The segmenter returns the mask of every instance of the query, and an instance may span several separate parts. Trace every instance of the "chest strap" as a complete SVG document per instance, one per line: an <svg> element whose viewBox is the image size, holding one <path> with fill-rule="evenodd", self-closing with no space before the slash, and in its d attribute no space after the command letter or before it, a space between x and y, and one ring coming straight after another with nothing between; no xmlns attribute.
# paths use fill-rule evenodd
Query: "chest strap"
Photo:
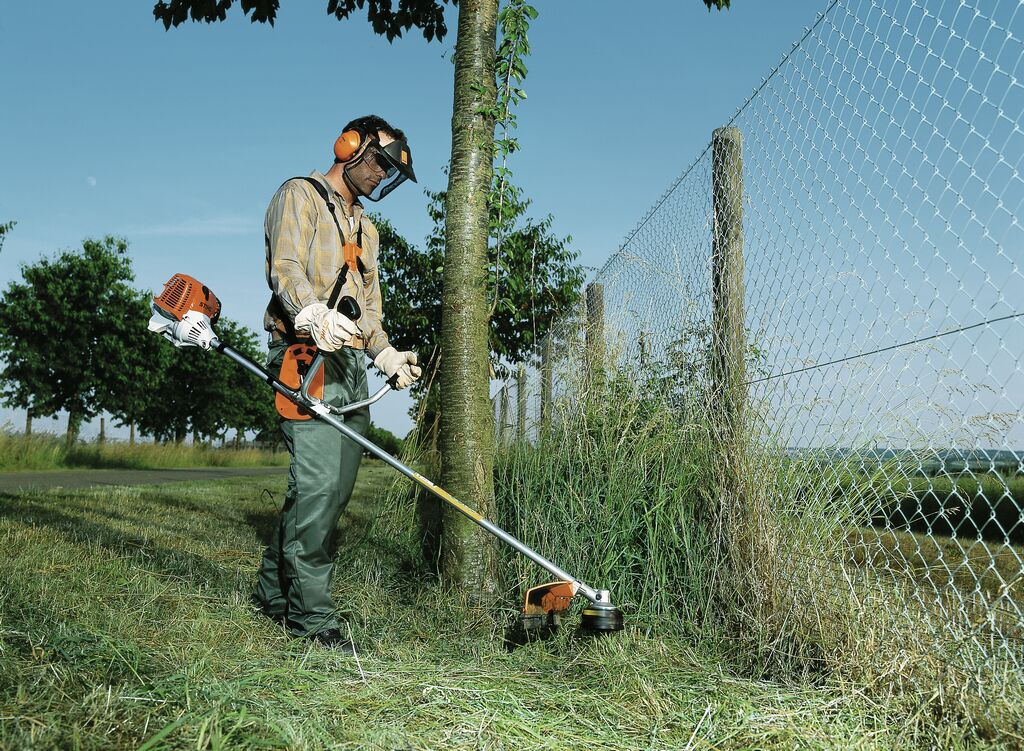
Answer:
<svg viewBox="0 0 1024 751"><path fill-rule="evenodd" d="M340 271L327 303L328 308L335 309L349 271L359 273L361 279L365 270L360 256L362 252L362 222L360 218L357 234L356 243L346 242L334 205L326 189L321 182L305 175L290 179L300 179L310 183L325 202L337 228L344 255L344 264Z"/></svg>

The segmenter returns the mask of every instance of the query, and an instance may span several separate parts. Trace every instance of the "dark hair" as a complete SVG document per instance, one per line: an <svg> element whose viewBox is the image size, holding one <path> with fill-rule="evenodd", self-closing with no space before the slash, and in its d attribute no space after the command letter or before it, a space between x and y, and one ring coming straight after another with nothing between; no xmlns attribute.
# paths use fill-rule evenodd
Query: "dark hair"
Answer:
<svg viewBox="0 0 1024 751"><path fill-rule="evenodd" d="M355 119L346 124L342 132L352 130L356 130L364 135L376 135L378 131L382 131L395 140L406 140L403 131L390 125L387 121L380 117L375 115L367 115Z"/></svg>

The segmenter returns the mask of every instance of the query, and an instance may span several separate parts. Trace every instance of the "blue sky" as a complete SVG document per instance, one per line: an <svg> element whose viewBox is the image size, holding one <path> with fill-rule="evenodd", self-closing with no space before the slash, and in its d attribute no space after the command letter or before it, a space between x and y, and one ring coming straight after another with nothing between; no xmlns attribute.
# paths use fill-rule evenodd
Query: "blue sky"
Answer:
<svg viewBox="0 0 1024 751"><path fill-rule="evenodd" d="M268 200L283 179L329 166L331 144L349 118L374 111L408 132L420 183L403 187L377 206L410 241L421 242L429 227L423 190L445 187L442 169L449 157L455 12L448 12L450 35L442 45L413 36L390 43L374 35L362 15L343 23L325 15L326 1L284 2L275 27L250 24L236 8L226 23L211 26L188 24L166 33L152 17L150 1L113 0L101 3L9 3L0 16L0 70L4 70L0 146L0 221L19 222L0 253L0 286L19 276L19 264L79 244L83 238L113 233L129 238L139 287L157 289L175 271L201 277L220 295L227 315L257 330L268 293L263 275L262 217ZM510 165L538 215L553 214L557 233L572 236L585 266L600 267L669 184L702 151L713 128L725 123L825 5L818 2L771 3L736 0L731 11L708 13L700 0L664 0L632 4L603 0L536 3L541 14L532 27L526 102L520 107L518 137L524 146ZM407 397L394 394L375 407L374 421L402 435L409 428ZM22 423L22 412L0 411L0 422ZM39 427L62 431L63 417Z"/></svg>

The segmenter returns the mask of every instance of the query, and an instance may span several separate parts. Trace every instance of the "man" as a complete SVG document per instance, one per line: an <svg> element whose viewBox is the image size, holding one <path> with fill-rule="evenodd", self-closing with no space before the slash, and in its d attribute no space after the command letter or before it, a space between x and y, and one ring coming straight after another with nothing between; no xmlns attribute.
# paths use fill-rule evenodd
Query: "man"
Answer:
<svg viewBox="0 0 1024 751"><path fill-rule="evenodd" d="M416 355L393 348L382 326L378 262L379 238L375 227L364 214L360 199L379 200L407 178L415 181L409 147L402 132L377 116L365 116L348 123L335 144L335 162L328 171L286 181L272 198L265 217L266 277L273 294L263 322L270 333L269 369L279 371L288 346L301 338L311 339L326 356L324 399L335 406L368 398L363 353L396 388L406 388L420 376ZM334 559L332 545L338 520L349 500L363 449L335 429L317 420L283 420L282 429L290 457L288 486L276 533L264 554L253 601L264 615L285 624L291 634L351 654L356 650L328 592ZM351 295L362 314L356 322L326 304ZM368 408L345 414L345 423L364 435L369 425Z"/></svg>

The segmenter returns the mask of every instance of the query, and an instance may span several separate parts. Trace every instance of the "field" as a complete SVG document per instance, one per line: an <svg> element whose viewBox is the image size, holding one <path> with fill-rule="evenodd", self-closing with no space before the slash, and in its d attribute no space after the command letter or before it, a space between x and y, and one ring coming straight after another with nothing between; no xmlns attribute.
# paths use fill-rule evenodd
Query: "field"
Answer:
<svg viewBox="0 0 1024 751"><path fill-rule="evenodd" d="M67 468L151 469L202 467L236 467L287 466L289 456L285 450L274 452L250 448L216 448L206 445L194 446L190 444L172 445L141 443L131 446L125 443L77 443L69 449L62 438L49 434L36 434L29 436L0 432L0 471L48 470Z"/></svg>
<svg viewBox="0 0 1024 751"><path fill-rule="evenodd" d="M0 748L167 749L333 748L430 749L592 748L596 749L997 748L951 720L929 718L916 701L872 698L844 679L807 675L787 680L754 680L737 675L720 644L679 630L671 636L634 628L617 637L592 642L565 631L552 641L506 650L499 625L440 592L434 580L410 570L373 519L394 473L376 462L366 462L343 526L334 588L337 601L350 610L360 658L346 658L290 640L276 627L252 613L246 600L264 540L271 530L284 480L250 479L199 484L48 492L0 496L0 536L4 573L0 595Z"/></svg>

